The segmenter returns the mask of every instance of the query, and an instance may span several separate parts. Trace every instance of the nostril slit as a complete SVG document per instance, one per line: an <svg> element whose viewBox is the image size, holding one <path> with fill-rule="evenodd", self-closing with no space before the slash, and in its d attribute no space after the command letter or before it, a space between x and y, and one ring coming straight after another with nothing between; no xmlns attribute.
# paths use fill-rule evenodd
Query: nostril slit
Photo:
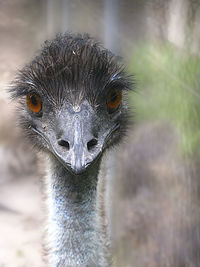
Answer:
<svg viewBox="0 0 200 267"><path fill-rule="evenodd" d="M88 151L92 150L97 144L97 139L92 139L87 143L87 147Z"/></svg>
<svg viewBox="0 0 200 267"><path fill-rule="evenodd" d="M68 142L64 140L59 140L58 143L59 145L64 147L68 149L69 151L70 145L69 147L69 142Z"/></svg>

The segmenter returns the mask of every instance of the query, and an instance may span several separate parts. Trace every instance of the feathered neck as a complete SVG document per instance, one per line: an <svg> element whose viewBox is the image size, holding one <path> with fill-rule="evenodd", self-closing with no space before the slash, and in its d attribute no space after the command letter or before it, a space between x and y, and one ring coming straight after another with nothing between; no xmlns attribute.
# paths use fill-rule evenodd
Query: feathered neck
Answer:
<svg viewBox="0 0 200 267"><path fill-rule="evenodd" d="M73 175L60 164L53 156L49 162L49 171L47 179L47 203L49 210L49 224L48 233L49 255L49 266L56 267L60 266L64 267L71 266L108 266L107 257L104 252L109 250L105 248L106 240L102 233L100 216L98 210L99 206L98 199L98 178L100 163L100 161L95 164L87 173L80 175Z"/></svg>

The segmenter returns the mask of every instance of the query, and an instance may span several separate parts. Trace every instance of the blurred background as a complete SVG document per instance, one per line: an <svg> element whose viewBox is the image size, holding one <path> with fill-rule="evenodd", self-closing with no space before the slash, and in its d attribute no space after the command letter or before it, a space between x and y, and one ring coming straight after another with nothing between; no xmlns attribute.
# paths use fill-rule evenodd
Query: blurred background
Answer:
<svg viewBox="0 0 200 267"><path fill-rule="evenodd" d="M0 267L44 267L42 259L42 241L45 234L44 222L45 212L42 203L42 177L39 164L34 152L30 149L29 144L25 144L16 125L16 117L15 104L9 100L7 89L19 69L32 59L44 40L51 38L58 32L87 32L98 39L108 48L122 57L128 72L135 74L136 88L129 98L133 111L134 126L126 140L122 145L121 150L112 161L113 172L109 184L109 195L113 201L109 203L109 213L112 224L111 233L113 240L114 267L193 267L200 266L200 98L200 0L61 0L0 0L0 200Z"/></svg>

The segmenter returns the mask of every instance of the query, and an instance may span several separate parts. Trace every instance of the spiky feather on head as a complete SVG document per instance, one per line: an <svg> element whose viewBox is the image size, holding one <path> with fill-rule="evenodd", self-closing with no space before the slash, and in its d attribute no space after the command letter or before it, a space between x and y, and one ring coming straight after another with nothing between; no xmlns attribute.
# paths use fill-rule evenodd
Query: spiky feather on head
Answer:
<svg viewBox="0 0 200 267"><path fill-rule="evenodd" d="M11 90L13 98L24 96L31 90L35 90L49 98L49 100L57 103L61 103L67 99L71 103L79 102L86 98L93 104L98 104L98 97L102 94L106 94L106 90L111 87L121 87L123 90L132 89L132 81L126 74L122 65L118 62L118 58L114 56L111 52L101 46L101 44L87 34L73 34L67 33L63 35L57 35L56 38L51 41L46 41L39 55L29 64L24 67L19 74L18 78Z"/></svg>

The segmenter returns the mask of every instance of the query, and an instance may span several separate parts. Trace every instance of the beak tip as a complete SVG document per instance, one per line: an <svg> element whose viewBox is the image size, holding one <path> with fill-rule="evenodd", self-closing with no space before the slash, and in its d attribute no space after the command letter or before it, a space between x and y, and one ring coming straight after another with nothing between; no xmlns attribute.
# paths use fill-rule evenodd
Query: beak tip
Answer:
<svg viewBox="0 0 200 267"><path fill-rule="evenodd" d="M71 172L76 175L79 175L85 172L86 170L86 168L82 167L84 168L78 168L80 169L76 168L71 168Z"/></svg>
<svg viewBox="0 0 200 267"><path fill-rule="evenodd" d="M71 171L76 175L82 174L82 173L86 171L87 167L84 163L84 165L80 164L79 163L81 162L76 162L76 164L75 165L71 165Z"/></svg>

